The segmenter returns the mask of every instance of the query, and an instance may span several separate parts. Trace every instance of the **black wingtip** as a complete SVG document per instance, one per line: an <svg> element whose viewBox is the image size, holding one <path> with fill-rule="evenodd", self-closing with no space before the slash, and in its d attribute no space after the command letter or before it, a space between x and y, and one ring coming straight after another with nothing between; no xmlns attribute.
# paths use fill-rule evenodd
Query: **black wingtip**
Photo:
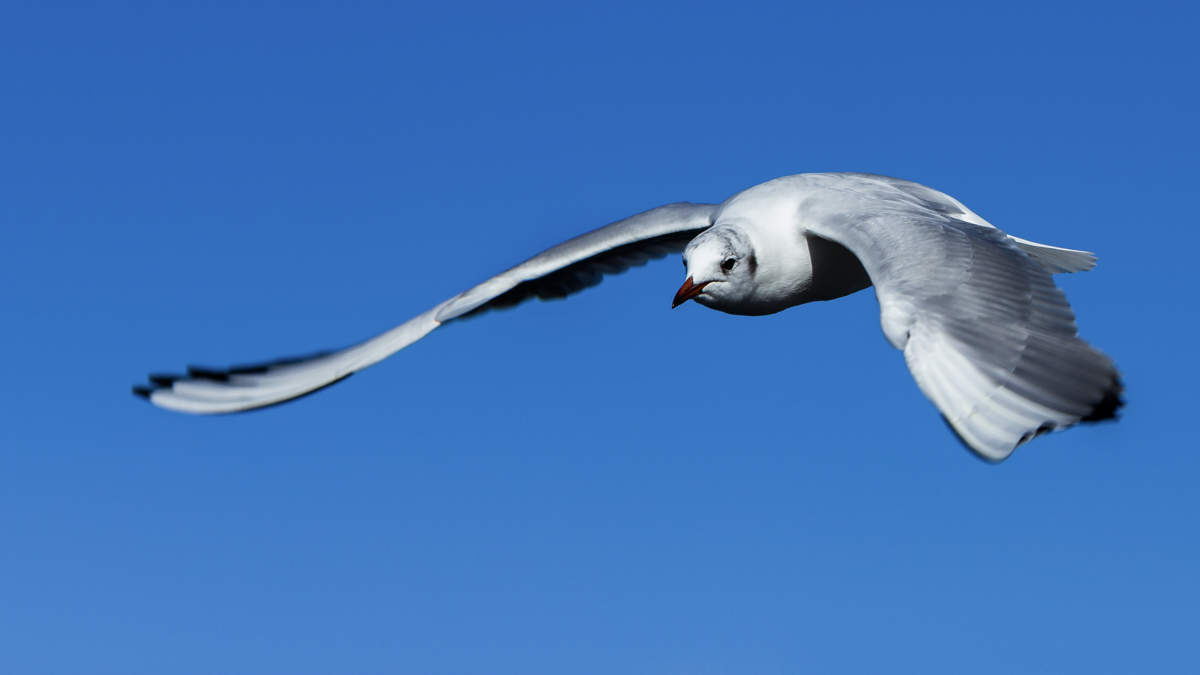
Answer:
<svg viewBox="0 0 1200 675"><path fill-rule="evenodd" d="M152 384L159 388L168 388L172 386L174 382L183 378L179 375L167 374L151 374L148 378Z"/></svg>
<svg viewBox="0 0 1200 675"><path fill-rule="evenodd" d="M202 377L209 377L207 379L226 378L220 381L226 381L230 375L239 375L262 374L267 373L273 368L301 363L319 358L335 353L333 350L323 350L307 355L277 359L272 361L248 364L236 365L224 370L216 370L199 367L194 368L199 372L206 373Z"/></svg>
<svg viewBox="0 0 1200 675"><path fill-rule="evenodd" d="M158 390L171 388L175 382L185 378L183 375L155 373L148 376L149 385L136 385L132 387L132 393L137 396L147 400L151 399L153 393Z"/></svg>
<svg viewBox="0 0 1200 675"><path fill-rule="evenodd" d="M1121 409L1125 406L1125 401L1122 397L1125 388L1119 377L1114 377L1110 387L1101 400L1097 403L1089 414L1080 420L1084 422L1096 422L1119 419Z"/></svg>
<svg viewBox="0 0 1200 675"><path fill-rule="evenodd" d="M223 382L229 381L229 374L227 371L198 366L187 366L188 377L195 379L200 379Z"/></svg>

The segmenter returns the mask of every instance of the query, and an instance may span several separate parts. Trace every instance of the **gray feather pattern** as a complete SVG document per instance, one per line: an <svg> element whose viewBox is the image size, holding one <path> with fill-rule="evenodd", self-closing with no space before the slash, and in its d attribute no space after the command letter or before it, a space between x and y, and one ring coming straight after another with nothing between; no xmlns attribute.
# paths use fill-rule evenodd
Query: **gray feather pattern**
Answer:
<svg viewBox="0 0 1200 675"><path fill-rule="evenodd" d="M255 366L230 369L190 368L187 375L153 375L149 386L134 387L134 391L162 408L198 414L230 413L254 409L285 402L326 387L385 358L420 339L447 321L497 308L510 307L533 297L544 299L563 298L599 283L606 274L615 274L683 249L691 238L711 225L715 205L681 203L660 207L592 231L554 247L376 337L344 350L298 359L287 359Z"/></svg>
<svg viewBox="0 0 1200 675"><path fill-rule="evenodd" d="M843 244L860 258L876 289L884 330L892 344L904 350L907 363L921 390L931 399L967 446L983 457L996 462L1007 457L1015 447L1044 432L1065 428L1082 420L1114 414L1122 388L1113 361L1078 337L1074 314L1062 292L1054 284L1049 272L1000 230L961 220L942 209L877 184L857 187L860 192L884 193L871 212L831 212L810 227L815 233Z"/></svg>

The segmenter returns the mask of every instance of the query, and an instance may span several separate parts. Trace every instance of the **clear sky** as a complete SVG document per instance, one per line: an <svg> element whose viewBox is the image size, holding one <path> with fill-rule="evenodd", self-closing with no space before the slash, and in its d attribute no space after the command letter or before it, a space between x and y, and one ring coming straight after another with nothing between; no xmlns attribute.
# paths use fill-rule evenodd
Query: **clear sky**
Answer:
<svg viewBox="0 0 1200 675"><path fill-rule="evenodd" d="M8 3L0 4L0 338L6 357L0 394L0 673L667 673L1196 672L1200 667L1200 529L1195 277L1200 89L1194 3L624 3L313 5L290 3ZM148 372L261 360L347 345L380 332L561 240L668 201L714 202L772 177L821 170L890 174L942 189L1015 236L1099 253L1096 271L1057 279L1077 310L1081 334L1114 357L1126 376L1129 404L1123 421L1040 438L997 467L976 460L952 437L881 334L873 292L754 319L688 306L668 309L683 273L677 257L632 271L564 302L537 303L449 327L345 383L283 407L227 418L197 418L156 410L129 392Z"/></svg>

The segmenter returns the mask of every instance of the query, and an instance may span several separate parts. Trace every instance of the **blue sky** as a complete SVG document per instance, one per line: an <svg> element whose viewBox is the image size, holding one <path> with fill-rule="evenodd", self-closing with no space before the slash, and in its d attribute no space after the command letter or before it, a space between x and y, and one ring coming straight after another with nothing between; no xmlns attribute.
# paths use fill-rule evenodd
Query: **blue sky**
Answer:
<svg viewBox="0 0 1200 675"><path fill-rule="evenodd" d="M1197 306L1194 294L1200 57L1195 47L1196 8L1177 4L692 3L319 5L243 3L197 5L7 3L0 10L0 343L7 355L0 401L0 668L5 673L602 673L1195 672L1200 666L1200 460L1195 439ZM668 201L713 202L781 174L844 170L891 174L942 189L1015 236L1099 253L1096 271L1058 279L1077 311L1082 335L1115 357L1127 380L1129 405L1123 421L1040 438L997 467L977 461L953 439L884 339L871 292L754 319L669 303L683 276L677 259L633 271L567 301L535 304L450 327L343 384L286 406L229 418L195 418L156 410L128 393L150 371L246 362L347 345L386 329L563 239Z"/></svg>

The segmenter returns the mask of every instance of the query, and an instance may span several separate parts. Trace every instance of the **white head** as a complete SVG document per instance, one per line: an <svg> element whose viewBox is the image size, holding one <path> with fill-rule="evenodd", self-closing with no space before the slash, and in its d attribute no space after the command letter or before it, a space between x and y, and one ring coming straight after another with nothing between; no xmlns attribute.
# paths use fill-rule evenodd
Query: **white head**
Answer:
<svg viewBox="0 0 1200 675"><path fill-rule="evenodd" d="M694 238L685 249L683 259L689 277L675 296L672 308L691 299L707 307L734 314L758 313L746 311L754 293L758 262L753 244L747 232L733 224L721 224L706 230Z"/></svg>
<svg viewBox="0 0 1200 675"><path fill-rule="evenodd" d="M799 175L770 181L735 195L721 205L714 226L695 237L685 249L683 258L689 277L675 297L673 307L692 299L704 306L731 314L750 315L770 314L802 303L836 298L869 287L870 279L859 260L842 245L809 234L806 222L813 210L810 197L817 195L825 199L841 199L840 192L830 197L822 191L823 176Z"/></svg>

